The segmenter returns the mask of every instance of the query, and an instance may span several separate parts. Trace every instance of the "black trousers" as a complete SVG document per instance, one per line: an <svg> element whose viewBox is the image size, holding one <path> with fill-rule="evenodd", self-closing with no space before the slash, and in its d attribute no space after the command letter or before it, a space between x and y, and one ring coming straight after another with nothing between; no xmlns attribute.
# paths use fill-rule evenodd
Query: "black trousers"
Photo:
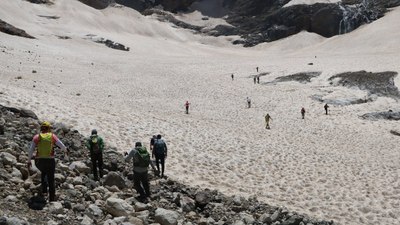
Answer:
<svg viewBox="0 0 400 225"><path fill-rule="evenodd" d="M148 176L148 172L135 172L134 170L134 176L133 178L134 182L134 186L136 190L140 195L141 198L150 197L150 193Z"/></svg>
<svg viewBox="0 0 400 225"><path fill-rule="evenodd" d="M41 181L42 193L49 193L49 201L55 201L55 177L54 179L55 171L55 159L53 158L38 158L34 161L37 167L41 172Z"/></svg>
<svg viewBox="0 0 400 225"><path fill-rule="evenodd" d="M92 170L94 177L95 180L99 180L98 179L103 177L103 156L102 152L98 153L91 153L92 169Z"/></svg>
<svg viewBox="0 0 400 225"><path fill-rule="evenodd" d="M155 154L156 162L156 166L158 171L162 173L161 174L162 177L164 175L165 163L165 155L163 154ZM161 171L160 170L160 163L161 165Z"/></svg>

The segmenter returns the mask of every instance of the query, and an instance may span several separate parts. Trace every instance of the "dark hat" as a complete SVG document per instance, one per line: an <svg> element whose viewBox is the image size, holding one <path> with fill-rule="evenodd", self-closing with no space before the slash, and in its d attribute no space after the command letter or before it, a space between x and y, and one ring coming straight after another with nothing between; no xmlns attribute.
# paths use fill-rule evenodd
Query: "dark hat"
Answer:
<svg viewBox="0 0 400 225"><path fill-rule="evenodd" d="M91 132L92 135L96 135L97 134L97 130L95 129L94 128Z"/></svg>
<svg viewBox="0 0 400 225"><path fill-rule="evenodd" d="M135 145L135 147L141 147L142 145L142 143L140 142L136 142Z"/></svg>
<svg viewBox="0 0 400 225"><path fill-rule="evenodd" d="M161 139L161 134L158 134L157 137L157 139Z"/></svg>

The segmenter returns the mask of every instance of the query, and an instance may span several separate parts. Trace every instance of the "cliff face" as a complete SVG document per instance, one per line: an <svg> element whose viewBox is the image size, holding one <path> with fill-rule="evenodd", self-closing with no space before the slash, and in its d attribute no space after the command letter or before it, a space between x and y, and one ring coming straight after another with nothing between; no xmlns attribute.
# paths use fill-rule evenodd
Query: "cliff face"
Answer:
<svg viewBox="0 0 400 225"><path fill-rule="evenodd" d="M400 0L344 0L340 3L330 4L296 5L284 7L291 0L222 0L219 7L223 8L227 12L227 21L234 27L226 27L220 26L216 27L214 31L207 33L215 36L226 35L240 35L243 40L234 42L237 44L242 44L245 46L253 46L263 42L269 42L290 36L304 30L309 32L313 32L325 37L329 37L350 32L362 25L373 21L382 17L389 7L400 6ZM160 5L167 11L173 12L190 10L193 3L202 4L211 4L204 0L79 0L98 9L104 8L115 2L122 5L133 8L141 12L149 13L148 9Z"/></svg>

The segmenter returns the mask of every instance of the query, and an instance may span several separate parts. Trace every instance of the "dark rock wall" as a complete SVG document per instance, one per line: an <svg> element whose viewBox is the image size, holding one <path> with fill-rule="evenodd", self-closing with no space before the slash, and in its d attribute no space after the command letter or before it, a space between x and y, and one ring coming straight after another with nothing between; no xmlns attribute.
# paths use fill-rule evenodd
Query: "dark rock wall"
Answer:
<svg viewBox="0 0 400 225"><path fill-rule="evenodd" d="M94 8L99 9L103 9L107 7L113 2L115 1L112 0L78 0L81 2Z"/></svg>
<svg viewBox="0 0 400 225"><path fill-rule="evenodd" d="M373 21L382 17L389 7L400 6L400 0L344 0L339 4L325 4L319 3L311 5L295 5L288 7L282 7L291 0L224 0L221 5L228 13L227 22L234 26L228 29L219 27L214 31L207 33L215 36L222 35L240 35L244 41L235 42L246 46L253 46L263 42L269 42L284 38L302 31L313 32L325 37L329 37L350 32L362 25ZM195 2L200 2L203 0L79 0L82 2L98 9L104 8L113 2L133 8L141 12L148 13L148 9L160 5L167 11L174 12L189 10L191 5ZM184 29L190 29L190 26L185 26Z"/></svg>

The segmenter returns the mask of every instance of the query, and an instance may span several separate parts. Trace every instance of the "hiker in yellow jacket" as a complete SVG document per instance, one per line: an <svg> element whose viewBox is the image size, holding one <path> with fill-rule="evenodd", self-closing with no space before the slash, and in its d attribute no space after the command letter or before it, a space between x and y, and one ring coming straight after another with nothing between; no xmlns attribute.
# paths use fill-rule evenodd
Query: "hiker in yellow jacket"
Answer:
<svg viewBox="0 0 400 225"><path fill-rule="evenodd" d="M40 133L34 136L29 150L28 157L28 167L31 167L31 159L33 159L33 154L36 149L36 153L34 157L36 166L41 172L41 181L42 193L45 194L49 193L49 201L55 201L55 178L54 180L55 170L54 145L56 145L67 154L67 149L63 143L59 139L56 135L51 132L51 124L47 121L42 123L40 129Z"/></svg>

